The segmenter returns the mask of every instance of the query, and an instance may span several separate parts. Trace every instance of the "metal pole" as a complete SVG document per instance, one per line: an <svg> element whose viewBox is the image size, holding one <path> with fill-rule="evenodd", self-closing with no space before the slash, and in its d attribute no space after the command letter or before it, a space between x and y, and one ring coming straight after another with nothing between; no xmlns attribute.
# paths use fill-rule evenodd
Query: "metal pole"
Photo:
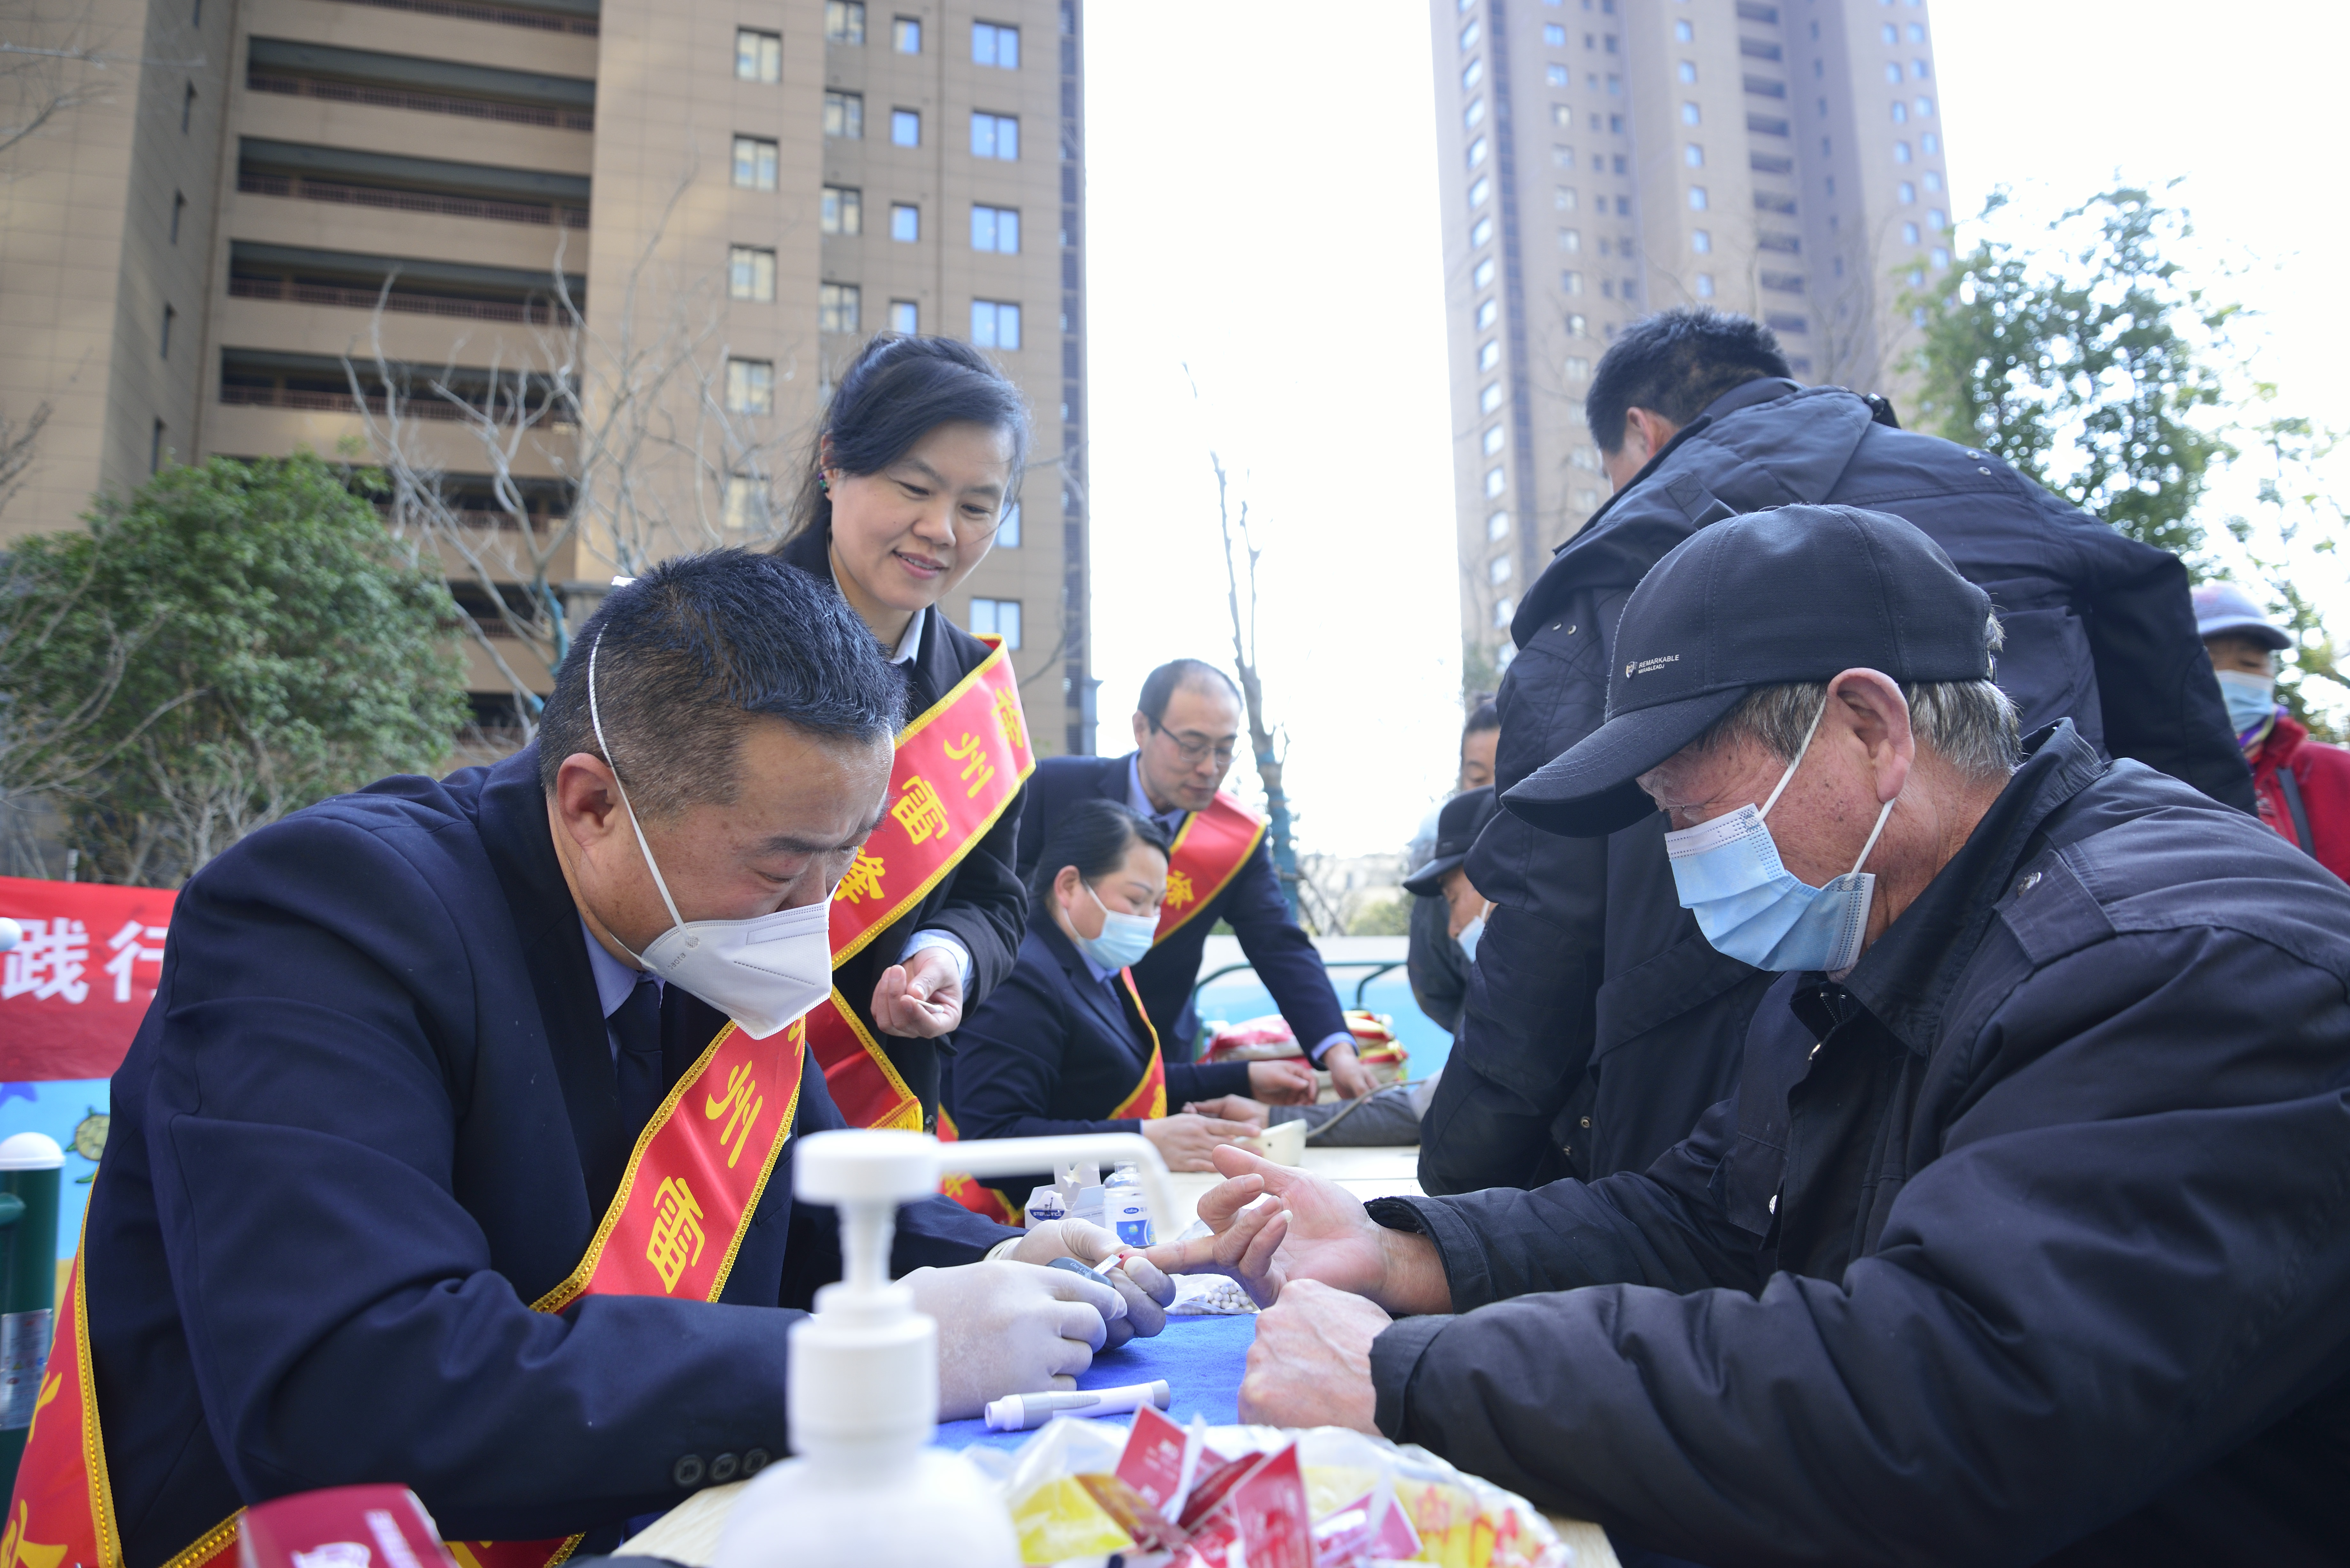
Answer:
<svg viewBox="0 0 2350 1568"><path fill-rule="evenodd" d="M0 1489L12 1490L35 1411L50 1349L57 1287L57 1252L62 1150L55 1141L37 1132L25 1132L0 1141Z"/></svg>

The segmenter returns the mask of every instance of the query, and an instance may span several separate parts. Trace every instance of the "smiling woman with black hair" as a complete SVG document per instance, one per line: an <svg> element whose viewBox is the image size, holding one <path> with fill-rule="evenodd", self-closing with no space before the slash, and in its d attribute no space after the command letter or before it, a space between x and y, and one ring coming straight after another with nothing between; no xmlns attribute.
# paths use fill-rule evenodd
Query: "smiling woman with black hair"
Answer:
<svg viewBox="0 0 2350 1568"><path fill-rule="evenodd" d="M787 536L775 549L782 559L835 585L906 678L908 719L918 722L981 668L992 648L949 622L941 603L986 555L1007 507L1015 500L1031 433L1026 405L1010 379L968 345L946 337L877 337L841 374L807 459ZM938 1042L1011 970L1025 920L1025 901L1014 866L1021 799L1016 794L988 826L965 836L941 876L835 971L836 1002L811 1022L811 1040L847 1114L872 1125L909 1116L908 1096L919 1103L924 1127L934 1126L940 1078ZM822 1027L844 1003L847 1027Z"/></svg>

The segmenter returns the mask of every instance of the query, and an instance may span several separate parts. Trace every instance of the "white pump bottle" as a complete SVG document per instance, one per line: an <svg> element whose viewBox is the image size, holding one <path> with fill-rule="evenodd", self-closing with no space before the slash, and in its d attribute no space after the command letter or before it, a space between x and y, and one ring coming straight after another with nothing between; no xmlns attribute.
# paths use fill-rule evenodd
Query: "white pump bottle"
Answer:
<svg viewBox="0 0 2350 1568"><path fill-rule="evenodd" d="M1162 1160L1148 1140L1131 1133L960 1142L943 1147L928 1135L891 1129L819 1132L798 1141L795 1152L795 1193L839 1209L844 1279L817 1292L815 1314L793 1327L789 1339L787 1408L795 1458L771 1467L745 1488L727 1521L712 1568L1017 1568L1020 1554L1005 1507L961 1456L929 1447L938 1415L937 1324L915 1308L912 1291L887 1275L897 1207L934 1193L943 1172L1008 1176L1085 1159L1137 1164L1162 1236L1180 1230Z"/></svg>

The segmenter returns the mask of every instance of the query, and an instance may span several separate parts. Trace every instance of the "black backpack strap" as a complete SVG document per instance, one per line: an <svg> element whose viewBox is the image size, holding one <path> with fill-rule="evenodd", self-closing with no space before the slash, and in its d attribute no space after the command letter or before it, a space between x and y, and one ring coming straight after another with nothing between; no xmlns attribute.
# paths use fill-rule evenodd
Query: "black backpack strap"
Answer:
<svg viewBox="0 0 2350 1568"><path fill-rule="evenodd" d="M2289 765L2279 765L2277 775L2300 847L2314 859L2315 854L2312 831L2298 783Z"/></svg>

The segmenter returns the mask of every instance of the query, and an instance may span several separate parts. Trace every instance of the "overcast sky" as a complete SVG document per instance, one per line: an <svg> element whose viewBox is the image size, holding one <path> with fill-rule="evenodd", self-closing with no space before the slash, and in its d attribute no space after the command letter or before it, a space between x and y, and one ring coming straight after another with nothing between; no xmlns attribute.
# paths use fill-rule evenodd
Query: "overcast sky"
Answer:
<svg viewBox="0 0 2350 1568"><path fill-rule="evenodd" d="M1128 717L1147 669L1179 653L1230 662L1231 638L1209 451L1221 452L1258 533L1266 710L1289 735L1288 782L1305 848L1347 854L1397 848L1452 775L1460 647L1427 0L1192 0L1173 10L1110 1L1087 7L1088 248L1094 651L1104 753L1128 750ZM1973 213L1994 184L2017 188L2014 232L2122 178L2179 186L2215 255L2247 269L2221 286L2261 312L2243 335L2287 408L2350 428L2350 390L2340 373L2350 334L2322 281L2343 253L2344 206L2330 175L2334 99L2350 29L2340 8L2300 2L2220 12L2168 0L1966 0L1932 8L1956 212ZM1679 0L1697 10L1727 10L1730 0Z"/></svg>

